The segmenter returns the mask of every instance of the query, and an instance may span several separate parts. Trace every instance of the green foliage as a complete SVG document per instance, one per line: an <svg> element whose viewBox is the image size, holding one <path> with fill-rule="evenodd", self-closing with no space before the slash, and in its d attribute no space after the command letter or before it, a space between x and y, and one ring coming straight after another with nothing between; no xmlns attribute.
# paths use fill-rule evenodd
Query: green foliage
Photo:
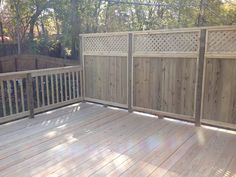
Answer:
<svg viewBox="0 0 236 177"><path fill-rule="evenodd" d="M43 48L47 46L49 53L58 53L58 45L65 52L59 52L65 56L69 55L79 48L78 38L79 33L102 32L122 31L133 30L153 30L163 28L193 27L198 25L198 19L200 12L200 6L202 5L204 13L203 16L205 26L220 25L236 25L236 6L232 0L172 0L137 0L139 1L128 0L72 0L3 0L2 6L1 19L3 22L5 33L9 34L14 39L16 39L17 9L17 3L19 8L21 41L29 40L32 36L37 39L32 40L32 51L35 53L45 51Z"/></svg>

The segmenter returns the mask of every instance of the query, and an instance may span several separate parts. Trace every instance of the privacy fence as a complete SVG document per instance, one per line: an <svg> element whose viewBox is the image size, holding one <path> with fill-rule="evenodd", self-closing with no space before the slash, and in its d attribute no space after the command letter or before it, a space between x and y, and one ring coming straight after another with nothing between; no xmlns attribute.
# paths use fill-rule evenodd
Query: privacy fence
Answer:
<svg viewBox="0 0 236 177"><path fill-rule="evenodd" d="M198 125L202 122L209 124L231 128L235 128L236 122L236 27L213 27L208 28L199 28L137 32L121 33L91 34L87 34L81 35L82 41L82 53L84 76L83 74L85 100L90 101L127 108L131 111L134 110L157 114L158 115L193 121Z"/></svg>
<svg viewBox="0 0 236 177"><path fill-rule="evenodd" d="M197 28L138 32L95 34L87 34L81 35L81 50L82 66L76 66L39 70L0 74L0 123L30 115L32 117L36 113L84 100L115 106L126 108L131 112L133 110L156 114L161 117L165 116L194 122L198 125L204 123L224 127L236 129L236 27L210 27L208 28Z"/></svg>

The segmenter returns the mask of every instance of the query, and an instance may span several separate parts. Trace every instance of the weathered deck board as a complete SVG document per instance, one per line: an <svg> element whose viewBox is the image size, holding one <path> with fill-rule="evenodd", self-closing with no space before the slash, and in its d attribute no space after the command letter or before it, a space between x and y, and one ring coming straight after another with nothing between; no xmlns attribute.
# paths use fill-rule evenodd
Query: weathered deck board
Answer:
<svg viewBox="0 0 236 177"><path fill-rule="evenodd" d="M232 176L236 175L236 153L235 149L236 143L236 133L232 132L224 132L202 128L195 128L192 124L176 121L171 121L150 116L140 115L133 113L131 114L126 111L112 109L90 104L81 103L39 115L38 114L36 119L27 119L0 126L0 176L8 177L12 176L32 176L36 177L47 176L128 176L204 176Z"/></svg>

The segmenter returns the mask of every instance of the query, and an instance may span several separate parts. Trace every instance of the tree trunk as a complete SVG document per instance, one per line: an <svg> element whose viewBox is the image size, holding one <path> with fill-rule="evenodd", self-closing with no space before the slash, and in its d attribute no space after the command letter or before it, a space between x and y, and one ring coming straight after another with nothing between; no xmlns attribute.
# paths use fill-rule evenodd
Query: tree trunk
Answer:
<svg viewBox="0 0 236 177"><path fill-rule="evenodd" d="M22 54L21 53L21 46L20 31L20 19L19 4L21 2L17 1L16 4L16 8L15 6L16 10L16 14L17 18L16 17L17 22L16 26L17 40L18 51L18 55Z"/></svg>
<svg viewBox="0 0 236 177"><path fill-rule="evenodd" d="M205 18L205 8L207 7L204 7L208 4L206 4L207 0L201 0L200 3L200 8L199 15L197 21L197 26L204 26Z"/></svg>
<svg viewBox="0 0 236 177"><path fill-rule="evenodd" d="M30 42L32 42L34 38L34 28L35 24L37 21L39 16L41 15L42 11L48 7L49 7L50 3L50 1L47 1L46 3L39 6L39 5L37 6L36 11L31 17L29 24L30 25L29 34L29 38Z"/></svg>
<svg viewBox="0 0 236 177"><path fill-rule="evenodd" d="M72 59L78 59L78 55L79 43L78 41L79 37L79 21L80 23L78 13L79 4L79 0L71 0L71 28L72 26L71 32L72 42L71 55Z"/></svg>
<svg viewBox="0 0 236 177"><path fill-rule="evenodd" d="M109 12L110 6L110 2L109 0L106 8L105 22L105 32L108 32L109 30L108 25L109 27L108 23L109 25Z"/></svg>
<svg viewBox="0 0 236 177"><path fill-rule="evenodd" d="M55 16L55 23L57 34L57 40L59 40L60 34L60 27L57 16L54 14Z"/></svg>
<svg viewBox="0 0 236 177"><path fill-rule="evenodd" d="M4 42L4 35L2 22L0 20L0 29L1 35L2 45Z"/></svg>
<svg viewBox="0 0 236 177"><path fill-rule="evenodd" d="M99 0L98 4L97 4L95 12L94 10L95 23L93 28L93 32L96 33L98 31L98 27L99 25L98 20L99 18L98 17L101 10L101 6L102 0Z"/></svg>
<svg viewBox="0 0 236 177"><path fill-rule="evenodd" d="M29 36L29 41L32 42L34 38L34 27L36 22L39 15L35 14L31 17L30 23Z"/></svg>

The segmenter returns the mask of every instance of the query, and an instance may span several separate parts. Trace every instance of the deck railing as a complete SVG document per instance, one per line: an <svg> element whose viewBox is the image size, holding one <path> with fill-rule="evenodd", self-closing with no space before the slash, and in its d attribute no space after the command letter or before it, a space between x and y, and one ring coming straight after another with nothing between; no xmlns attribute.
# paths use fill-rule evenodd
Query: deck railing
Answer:
<svg viewBox="0 0 236 177"><path fill-rule="evenodd" d="M38 113L65 105L80 101L82 100L82 67L78 66L72 66L66 67L49 69L35 70L0 74L0 91L1 89L0 98L0 123L6 122L27 116L33 117L34 113Z"/></svg>

